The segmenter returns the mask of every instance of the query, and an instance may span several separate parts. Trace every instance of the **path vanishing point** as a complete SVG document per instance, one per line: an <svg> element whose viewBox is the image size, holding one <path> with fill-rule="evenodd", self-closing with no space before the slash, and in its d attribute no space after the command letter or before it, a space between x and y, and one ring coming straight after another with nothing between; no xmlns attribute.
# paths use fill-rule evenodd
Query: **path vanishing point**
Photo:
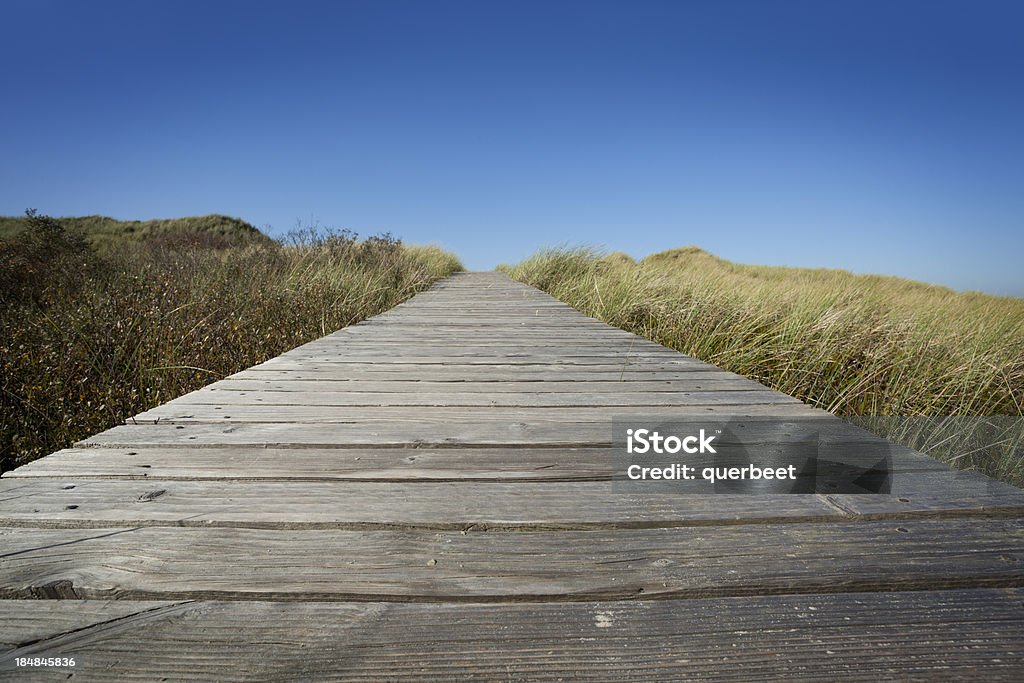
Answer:
<svg viewBox="0 0 1024 683"><path fill-rule="evenodd" d="M391 311L324 337L168 403L69 448L4 474L0 488L0 678L23 680L263 680L358 679L463 680L751 678L1024 680L1024 492L977 476L951 477L944 464L895 447L894 466L912 472L891 495L731 495L627 494L612 492L611 418L618 415L825 418L833 440L880 441L787 395L586 317L545 294L494 272L451 276ZM17 657L76 657L76 667L31 670L16 667ZM962 481L985 484L967 494Z"/></svg>

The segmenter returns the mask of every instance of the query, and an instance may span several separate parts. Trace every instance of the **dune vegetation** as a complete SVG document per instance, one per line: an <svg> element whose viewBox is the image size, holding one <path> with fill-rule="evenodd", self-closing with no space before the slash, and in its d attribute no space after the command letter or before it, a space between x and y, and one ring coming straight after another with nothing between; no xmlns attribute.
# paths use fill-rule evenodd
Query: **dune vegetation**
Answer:
<svg viewBox="0 0 1024 683"><path fill-rule="evenodd" d="M31 215L6 224L17 225L0 244L0 472L51 452L177 396L275 356L291 348L388 309L462 266L455 257L438 248L409 246L387 235L358 239L351 232L297 231L281 242L270 239L237 219L203 218L148 223L116 240L117 231L68 227L76 222Z"/></svg>
<svg viewBox="0 0 1024 683"><path fill-rule="evenodd" d="M64 229L85 239L91 247L100 251L119 248L127 242L143 242L158 239L166 243L170 242L219 247L259 244L269 245L273 240L252 225L240 219L228 216L214 214L204 216L138 221L125 221L97 215L92 216L59 218L55 219ZM18 217L1 216L0 221L0 240L15 240L33 226L30 216Z"/></svg>
<svg viewBox="0 0 1024 683"><path fill-rule="evenodd" d="M1022 416L1024 403L1024 299L957 292L945 288L893 277L856 275L838 270L754 266L731 263L693 246L648 256L638 262L621 253L609 254L586 248L547 249L516 265L501 267L514 278L550 293L586 314L763 383L841 416ZM1016 430L1007 436L998 453L969 453L965 450L929 451L961 467L978 469L1009 482L1024 483L1020 428L1023 420L1011 420ZM897 437L899 430L893 420L874 420L874 424L888 424L886 436Z"/></svg>

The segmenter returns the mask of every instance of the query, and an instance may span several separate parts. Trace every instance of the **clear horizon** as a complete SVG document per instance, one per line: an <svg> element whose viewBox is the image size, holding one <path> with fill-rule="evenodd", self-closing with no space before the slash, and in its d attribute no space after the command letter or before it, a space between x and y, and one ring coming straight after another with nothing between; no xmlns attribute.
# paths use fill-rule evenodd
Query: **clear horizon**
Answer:
<svg viewBox="0 0 1024 683"><path fill-rule="evenodd" d="M453 2L296 3L83 3L19 0L0 7L9 34L0 48L5 68L0 214L19 215L29 206L53 216L98 214L133 220L219 213L236 216L279 236L300 221L352 229L363 236L388 231L409 242L437 243L457 253L471 271L517 262L545 245L590 244L638 257L691 244L735 262L829 268L905 277L965 290L1024 296L1024 147L1022 6L1010 2L781 3L570 2L505 4Z"/></svg>

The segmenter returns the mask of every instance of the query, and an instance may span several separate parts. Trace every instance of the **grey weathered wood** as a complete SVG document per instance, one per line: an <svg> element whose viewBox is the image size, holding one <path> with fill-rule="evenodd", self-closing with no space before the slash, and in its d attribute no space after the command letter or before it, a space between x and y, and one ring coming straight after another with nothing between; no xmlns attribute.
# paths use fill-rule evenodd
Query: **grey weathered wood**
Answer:
<svg viewBox="0 0 1024 683"><path fill-rule="evenodd" d="M0 601L0 621L16 632L48 626L53 632L36 643L0 655L0 677L7 673L13 656L75 655L88 665L58 671L61 677L74 672L74 680L107 682L115 672L119 680L148 682L161 679L246 680L530 680L575 679L598 680L856 680L860 681L974 679L983 671L985 680L1017 682L1024 673L1024 594L1016 588L943 591L766 596L685 600L519 604L445 604L199 601L182 604L94 601ZM84 626L86 616L113 604L139 612L112 622L96 613L94 626Z"/></svg>
<svg viewBox="0 0 1024 683"><path fill-rule="evenodd" d="M368 356L378 357L393 354L449 358L468 356L500 358L505 356L522 357L538 356L547 357L607 357L619 360L626 358L641 360L680 360L680 354L665 347L648 342L641 344L624 345L620 339L611 339L604 341L588 336L578 340L586 344L568 351L562 342L547 340L520 343L491 341L486 343L480 338L466 341L454 339L432 341L423 339L394 341L376 343L373 337L363 340L348 339L334 343L325 342L309 348L298 348L280 355L276 359L322 360L326 362L335 362L348 357ZM693 357L681 356L686 360Z"/></svg>
<svg viewBox="0 0 1024 683"><path fill-rule="evenodd" d="M493 480L540 481L611 480L613 473L613 454L606 448L357 448L255 448L214 446L206 448L133 447L129 448L78 448L66 449L28 464L8 473L7 478L44 477L82 477L199 480L237 479L426 481ZM948 467L932 459L879 441L832 445L826 456L839 462L856 463L873 463L887 457L893 472L949 471ZM937 493L950 493L945 488Z"/></svg>
<svg viewBox="0 0 1024 683"><path fill-rule="evenodd" d="M362 414L349 420L315 423L275 422L268 418L265 422L210 423L206 422L159 423L143 422L115 427L83 441L81 445L109 447L160 446L194 447L247 445L252 447L283 445L302 447L362 446L399 447L438 445L454 447L481 446L527 447L532 446L612 446L611 417L616 416L645 420L658 413L656 408L646 408L641 412L605 408L588 422L580 414L553 414L557 409L535 409L533 421L522 421L529 409L442 409L408 408L411 414L384 419L371 419ZM889 443L852 425L800 404L779 404L766 406L686 406L664 413L656 419L697 421L708 420L726 421L745 445L770 444L785 441L786 425L796 424L816 429L819 444ZM729 442L737 442L731 437L723 436ZM378 414L386 409L377 407Z"/></svg>
<svg viewBox="0 0 1024 683"><path fill-rule="evenodd" d="M1024 586L1024 568L1018 559L1024 551L1024 531L1015 519L968 519L864 521L829 524L778 524L614 530L525 532L517 533L402 530L379 531L144 527L81 529L8 528L0 530L5 557L0 569L0 598L58 597L179 600L196 599L413 600L471 601L638 599Z"/></svg>
<svg viewBox="0 0 1024 683"><path fill-rule="evenodd" d="M99 527L113 525L241 526L267 528L399 528L459 529L471 526L495 529L544 529L635 528L716 525L853 518L910 518L918 516L1019 515L1024 511L1024 495L1011 487L959 479L942 470L899 470L891 496L840 495L738 496L616 491L607 481L488 482L460 483L458 499L450 497L450 484L406 479L398 482L290 481L244 481L225 486L220 481L142 480L94 480L69 478L11 478L0 490L0 524L57 527Z"/></svg>
<svg viewBox="0 0 1024 683"><path fill-rule="evenodd" d="M234 391L198 392L160 406L176 410L189 407L211 406L223 409L228 406L321 406L392 407L407 406L460 408L465 407L578 408L591 409L609 407L626 408L626 412L635 407L674 407L685 401L695 405L738 405L792 403L794 399L759 390L749 391L738 388L726 391L660 392L625 394L591 392L587 393L551 392L416 392L306 391L267 391L240 396ZM148 414L159 416L160 412L148 411L136 416L136 420Z"/></svg>
<svg viewBox="0 0 1024 683"><path fill-rule="evenodd" d="M369 351L393 348L407 349L437 347L436 351L443 349L519 352L564 350L565 333L558 339L551 338L548 333L527 334L517 329L513 340L496 336L489 330L468 336L456 335L442 331L399 332L389 335L380 331L324 337L308 344L297 347L284 353L279 357L293 357L301 355L323 355L328 356L347 349ZM602 352L630 353L641 352L673 353L670 349L649 340L629 337L626 345L618 334L611 336L590 333L574 335L583 345L573 350L577 353Z"/></svg>
<svg viewBox="0 0 1024 683"><path fill-rule="evenodd" d="M234 392L252 392L252 400L270 398L264 394L279 392L301 392L310 395L329 396L333 393L441 393L455 397L468 393L510 393L531 396L558 394L574 394L582 397L597 394L610 394L630 401L638 395L655 400L663 398L659 394L680 394L698 391L716 391L749 390L752 385L765 388L742 377L721 377L707 373L680 380L653 382L636 381L538 382L529 387L514 381L472 381L450 382L409 379L385 380L268 380L235 378L222 380L210 386L185 395L178 400L200 402L208 397L219 396L218 400L230 401Z"/></svg>
<svg viewBox="0 0 1024 683"><path fill-rule="evenodd" d="M476 357L416 356L390 356L383 354L370 360L340 357L330 362L291 362L284 360L269 362L263 366L256 366L245 372L251 372L265 369L278 371L297 370L328 373L336 371L370 369L383 361L398 370L415 371L421 367L439 366L455 369L489 368L512 371L523 366L544 368L554 372L566 371L585 372L620 372L624 369L640 372L681 372L685 370L719 371L713 366L683 358L651 361L623 356L614 357L564 356L552 354L544 356L535 355L531 357L503 357L481 356Z"/></svg>
<svg viewBox="0 0 1024 683"><path fill-rule="evenodd" d="M537 391L530 387L513 387L508 383L493 382L484 384L491 389L474 387L467 391L465 387L430 383L423 387L414 383L392 383L383 385L384 391L367 391L361 386L320 385L314 389L293 384L289 393L267 391L265 386L240 385L245 388L261 390L249 394L247 401L233 388L217 387L196 391L168 402L163 405L221 405L228 401L238 404L259 404L258 399L284 401L281 405L341 405L360 406L390 405L449 406L455 407L496 405L493 401L505 401L516 407L551 407L577 406L584 408L639 405L655 406L708 405L725 403L796 402L791 396L760 386L712 379L710 387L697 381L689 383L689 391L637 391L631 392L599 391L573 392L564 387L562 391ZM489 393L506 394L493 398ZM558 401L548 405L544 401Z"/></svg>
<svg viewBox="0 0 1024 683"><path fill-rule="evenodd" d="M687 413L675 406L624 406L620 404L600 405L541 406L445 405L442 398L441 405L424 405L422 401L383 405L381 401L343 405L266 405L258 403L239 404L226 407L202 404L172 402L135 416L132 422L217 423L229 422L272 423L300 423L309 424L392 420L398 423L405 421L464 420L475 422L489 421L510 424L519 421L534 423L593 423L603 421L609 424L616 417L632 415L636 418L668 420ZM723 392L722 395L695 394L686 407L689 415L730 414L765 415L779 418L815 414L810 408L788 396L771 392Z"/></svg>
<svg viewBox="0 0 1024 683"><path fill-rule="evenodd" d="M260 479L309 480L449 481L481 479L528 481L559 480L609 480L612 474L611 455L604 449L572 448L522 448L516 449L472 448L363 449L271 448L218 447L189 449L173 448L146 448L137 446L129 449L105 448L66 449L28 464L8 473L7 478L44 477L74 478L85 477L190 480Z"/></svg>
<svg viewBox="0 0 1024 683"><path fill-rule="evenodd" d="M90 628L113 621L120 621L137 614L174 604L166 601L76 601L70 604L57 601L0 601L0 678L5 672L7 657L11 651L32 646L34 642L49 640L68 633Z"/></svg>
<svg viewBox="0 0 1024 683"><path fill-rule="evenodd" d="M407 380L414 376L425 381L462 382L477 381L513 381L537 383L611 381L615 382L693 380L699 378L727 378L731 376L721 371L698 367L689 367L676 371L650 371L628 366L580 369L555 365L538 366L534 365L502 366L472 365L468 366L436 365L400 368L383 364L359 366L349 364L341 367L317 370L268 370L250 369L231 375L230 379L242 379L272 381L283 380Z"/></svg>
<svg viewBox="0 0 1024 683"><path fill-rule="evenodd" d="M443 447L499 446L504 447L579 447L612 445L610 415L599 416L590 422L559 421L555 417L535 422L512 422L497 416L469 421L453 411L449 416L437 415L427 418L412 417L405 421L363 419L341 422L300 423L267 421L263 422L225 421L219 424L204 422L141 423L116 427L82 441L79 445L109 447L153 446L189 447L232 446L268 447L276 446L315 447L353 446L408 447L438 446ZM768 410L758 406L697 407L679 411L671 417L678 419L723 419L745 415L751 428L756 427L755 419L778 422L780 416L807 417L800 409L781 404ZM824 433L822 437L826 443L845 438Z"/></svg>
<svg viewBox="0 0 1024 683"><path fill-rule="evenodd" d="M335 481L277 482L251 481L225 484L208 481L121 480L117 481L35 478L0 480L0 525L87 527L126 525L243 526L273 528L397 528L462 529L474 526L492 529L530 529L635 528L841 518L844 512L816 496L788 496L777 502L765 496L739 496L713 497L672 493L644 494L614 492L611 482L463 482L458 485L459 497L451 497L452 485L440 482L339 482ZM1017 497L1016 504L1024 506L1024 497Z"/></svg>

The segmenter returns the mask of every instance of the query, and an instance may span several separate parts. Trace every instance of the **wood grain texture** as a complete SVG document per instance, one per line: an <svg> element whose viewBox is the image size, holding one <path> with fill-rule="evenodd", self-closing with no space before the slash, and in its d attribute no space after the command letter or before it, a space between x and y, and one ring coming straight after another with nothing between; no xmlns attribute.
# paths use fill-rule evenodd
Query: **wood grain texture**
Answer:
<svg viewBox="0 0 1024 683"><path fill-rule="evenodd" d="M461 481L454 490L449 482L415 481L386 482L300 481L237 481L228 486L217 481L121 480L21 478L5 480L0 487L0 524L75 528L120 525L230 526L260 528L400 528L455 529L476 528L529 530L548 529L638 528L825 520L846 517L899 517L961 515L966 502L990 515L1019 515L1024 509L1024 495L1011 487L969 483L941 471L909 471L898 475L890 496L840 495L736 495L639 491L616 488L609 481Z"/></svg>
<svg viewBox="0 0 1024 683"><path fill-rule="evenodd" d="M196 480L210 479L349 480L413 481L504 480L533 481L610 480L615 472L612 451L607 448L375 448L280 448L212 446L208 448L133 447L127 448L68 448L9 472L7 478L46 477L85 477ZM945 465L909 450L895 448L882 441L832 445L825 455L841 463L873 463L888 456L892 472L950 471ZM941 488L937 493L952 493Z"/></svg>
<svg viewBox="0 0 1024 683"><path fill-rule="evenodd" d="M559 381L537 382L528 387L517 381L434 381L411 378L384 380L282 380L276 381L238 378L226 379L186 395L176 400L203 402L213 395L220 397L215 402L236 400L234 394L241 392L255 392L249 401L274 400L272 394L278 392L298 392L329 397L333 393L449 393L454 397L468 393L521 393L527 396L568 393L580 396L604 393L619 396L626 401L637 395L657 400L660 393L680 393L707 390L748 390L753 382L744 378L701 375L677 380L649 382L640 381L624 382L616 380L606 381L570 382Z"/></svg>
<svg viewBox="0 0 1024 683"><path fill-rule="evenodd" d="M270 370L250 369L231 375L229 379L276 380L408 380L414 378L426 381L462 382L470 381L571 382L609 381L613 382L690 380L707 377L724 378L730 375L712 367L688 366L669 371L646 370L624 365L580 367L559 364L537 365L457 365L393 366L389 364L348 364L339 368L325 368L317 371L307 370Z"/></svg>
<svg viewBox="0 0 1024 683"><path fill-rule="evenodd" d="M778 398L771 391L742 389L738 387L728 391L658 392L625 394L592 392L586 393L555 392L409 391L368 392L364 391L264 391L240 396L238 391L219 390L196 393L167 403L160 407L175 407L209 406L222 409L228 406L355 406L486 407L544 408L653 407L675 407L689 400L694 405L746 405L760 403L793 402Z"/></svg>
<svg viewBox="0 0 1024 683"><path fill-rule="evenodd" d="M0 675L12 678L10 660L15 656L75 655L84 665L54 672L53 681L73 672L75 681L221 680L228 681L319 679L324 680L601 680L852 680L856 681L973 679L983 672L985 680L1015 682L1024 674L1024 594L1018 589L977 589L973 590L742 597L687 600L518 604L437 604L234 601L197 601L153 611L155 603L78 601L72 602L0 601L0 622L15 630L49 627L54 633L36 643L0 654ZM139 611L140 615L83 627L85 616L112 604Z"/></svg>
<svg viewBox="0 0 1024 683"><path fill-rule="evenodd" d="M671 420L686 412L675 406L604 406L578 405L564 406L424 405L420 403L389 405L371 402L352 405L236 404L227 409L209 404L169 403L133 417L133 423L205 423L244 422L265 424L278 423L335 423L391 420L396 423L408 421L426 422L438 420L480 422L485 421L509 424L518 422L575 424L604 422L609 425L616 418L630 415L649 420ZM815 415L814 410L790 397L772 392L724 392L720 394L708 392L694 397L687 407L690 415L714 413L727 416L733 413L779 417L799 415ZM708 407L715 410L699 410Z"/></svg>
<svg viewBox="0 0 1024 683"><path fill-rule="evenodd" d="M208 481L115 480L30 479L0 480L0 524L73 527L174 525L179 526L228 526L270 528L321 528L528 529L633 528L839 518L843 513L816 496L787 496L780 500L746 495L715 497L701 495L616 493L610 482L461 482L454 497L452 484L440 482L235 482L230 485Z"/></svg>
<svg viewBox="0 0 1024 683"><path fill-rule="evenodd" d="M570 448L530 448L508 449L482 448L352 449L214 447L193 449L132 447L124 449L110 448L66 449L28 464L8 473L7 478L46 477L82 477L187 480L237 480L260 479L298 480L370 480L401 481L514 480L521 481L610 479L612 474L611 455L606 449Z"/></svg>
<svg viewBox="0 0 1024 683"><path fill-rule="evenodd" d="M585 422L578 409L535 409L531 420L529 409L436 409L420 408L392 409L391 419L378 418L387 408L376 408L367 413L351 413L317 423L267 420L261 422L225 420L219 423L186 420L136 423L115 427L80 442L85 446L114 447L152 446L187 447L232 446L268 447L272 446L317 447L370 446L387 447L448 446L563 447L612 446L612 418L695 422L703 420L724 422L749 445L785 443L787 426L815 430L819 443L888 443L852 425L800 404L774 404L766 406L683 406L669 410L650 408L638 410L605 408ZM235 409L225 411L225 418L234 415Z"/></svg>
<svg viewBox="0 0 1024 683"><path fill-rule="evenodd" d="M562 601L717 597L721 596L1024 586L1024 528L1017 519L971 519L858 521L829 524L779 524L512 533L467 531L204 528L138 527L94 529L9 528L0 530L4 557L0 570L0 598L143 599L147 600L232 599L495 601Z"/></svg>
<svg viewBox="0 0 1024 683"><path fill-rule="evenodd" d="M0 676L7 655L12 651L31 646L39 641L46 641L65 634L95 627L100 624L122 620L130 616L173 604L165 601L75 601L71 603L32 600L28 601L0 601Z"/></svg>

